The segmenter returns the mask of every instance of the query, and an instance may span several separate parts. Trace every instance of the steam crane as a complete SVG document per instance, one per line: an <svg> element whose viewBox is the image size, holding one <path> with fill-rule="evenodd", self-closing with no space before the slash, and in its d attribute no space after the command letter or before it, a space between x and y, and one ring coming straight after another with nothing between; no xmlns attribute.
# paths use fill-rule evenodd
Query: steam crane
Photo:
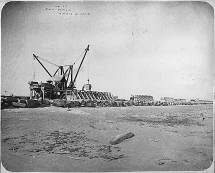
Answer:
<svg viewBox="0 0 215 173"><path fill-rule="evenodd" d="M50 79L45 83L39 83L34 81L30 81L29 83L30 87L30 98L34 98L39 99L39 98L43 99L45 98L52 99L59 98L63 98L63 97L67 90L73 91L76 87L75 88L75 83L81 67L88 51L89 51L89 44L85 50L85 51L84 55L77 71L73 80L73 66L76 64L68 65L60 66L53 63L33 54L34 59L36 59L43 68L48 74L50 77ZM42 60L57 67L57 69L53 75L50 74L50 73L42 63L40 60ZM69 67L65 70L64 71L64 67L68 66L66 67ZM60 75L57 75L57 71L58 73L60 70ZM70 79L70 84L69 82Z"/></svg>

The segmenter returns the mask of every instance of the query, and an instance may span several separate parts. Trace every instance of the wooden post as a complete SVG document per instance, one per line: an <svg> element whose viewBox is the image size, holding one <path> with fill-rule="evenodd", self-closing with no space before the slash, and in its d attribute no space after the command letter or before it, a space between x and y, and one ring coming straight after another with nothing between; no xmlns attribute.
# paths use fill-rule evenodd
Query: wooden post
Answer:
<svg viewBox="0 0 215 173"><path fill-rule="evenodd" d="M42 96L43 94L42 99L43 101L44 99L44 95L45 91L44 93L44 87L42 87L41 89L42 91Z"/></svg>
<svg viewBox="0 0 215 173"><path fill-rule="evenodd" d="M32 95L33 95L31 88L30 90L30 99L32 99Z"/></svg>

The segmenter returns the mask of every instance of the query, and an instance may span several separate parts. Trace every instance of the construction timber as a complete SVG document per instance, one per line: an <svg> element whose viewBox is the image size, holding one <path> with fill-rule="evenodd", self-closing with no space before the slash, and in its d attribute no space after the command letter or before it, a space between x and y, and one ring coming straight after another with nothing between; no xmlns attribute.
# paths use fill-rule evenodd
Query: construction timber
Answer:
<svg viewBox="0 0 215 173"><path fill-rule="evenodd" d="M137 95L133 96L129 99L134 102L132 103L136 106L147 106L148 105L149 106L154 104L154 101L153 96L147 95Z"/></svg>
<svg viewBox="0 0 215 173"><path fill-rule="evenodd" d="M98 101L102 100L104 101L108 100L112 100L113 98L112 94L108 92L104 92L92 91L74 90L68 90L65 92L65 96L66 100L100 100Z"/></svg>

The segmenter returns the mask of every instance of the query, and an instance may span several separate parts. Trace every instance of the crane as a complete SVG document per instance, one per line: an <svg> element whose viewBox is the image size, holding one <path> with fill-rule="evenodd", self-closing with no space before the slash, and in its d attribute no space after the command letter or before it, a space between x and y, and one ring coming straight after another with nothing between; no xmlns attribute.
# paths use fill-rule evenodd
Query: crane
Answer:
<svg viewBox="0 0 215 173"><path fill-rule="evenodd" d="M51 96L54 91L54 95L55 94L60 92L60 95L65 92L67 88L71 90L75 89L75 83L81 67L88 51L89 51L89 44L86 49L83 57L76 73L74 79L73 78L73 66L76 64L74 63L71 65L66 65L62 66L58 65L40 57L33 54L34 59L36 59L43 68L51 78L51 79L47 81L49 83L44 83L46 92L48 92ZM57 69L53 75L51 75L51 74L42 63L40 60L42 60L57 67ZM56 75L59 70L60 70L60 77L58 74L58 76ZM64 71L64 67L69 67L65 70ZM69 86L68 84L69 78L70 80ZM30 82L29 84L31 85ZM32 88L31 86L30 88ZM48 86L50 87L47 87ZM38 92L38 89L37 90Z"/></svg>

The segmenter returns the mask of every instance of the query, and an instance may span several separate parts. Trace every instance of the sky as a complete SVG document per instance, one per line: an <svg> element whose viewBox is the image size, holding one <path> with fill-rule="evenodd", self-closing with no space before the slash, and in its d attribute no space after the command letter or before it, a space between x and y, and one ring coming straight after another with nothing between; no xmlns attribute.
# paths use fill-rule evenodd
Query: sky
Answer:
<svg viewBox="0 0 215 173"><path fill-rule="evenodd" d="M132 2L59 2L38 2L25 1L21 2L10 2L5 5L2 10L1 21L1 94L23 95L27 96L30 94L28 81L33 80L45 82L50 77L37 61L32 59L34 54L58 65L63 65L77 63L73 66L75 74L83 56L84 51L89 44L90 46L76 81L76 85L77 89L81 89L83 85L87 83L87 79L89 78L93 91L111 92L114 96L125 99L129 99L131 95L152 95L156 101L163 97L183 98L188 100L197 98L202 99L213 100L213 72L214 42L214 12L213 8L209 3L193 1L191 2L147 2L142 1ZM41 61L51 74L54 74L56 67L41 60Z"/></svg>

